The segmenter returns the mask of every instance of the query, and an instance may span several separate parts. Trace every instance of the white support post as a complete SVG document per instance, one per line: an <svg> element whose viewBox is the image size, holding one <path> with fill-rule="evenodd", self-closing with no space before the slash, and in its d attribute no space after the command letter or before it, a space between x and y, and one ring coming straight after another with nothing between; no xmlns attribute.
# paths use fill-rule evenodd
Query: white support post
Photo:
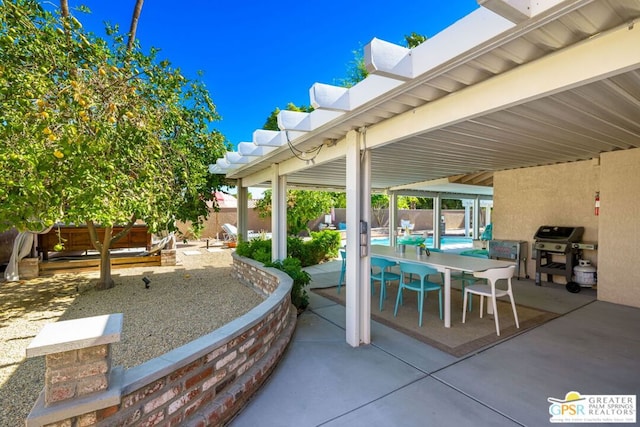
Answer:
<svg viewBox="0 0 640 427"><path fill-rule="evenodd" d="M248 239L248 235L247 231L248 227L248 191L247 187L244 187L241 179L237 179L237 221L239 237L242 241L246 241Z"/></svg>
<svg viewBox="0 0 640 427"><path fill-rule="evenodd" d="M360 138L361 154L361 176L360 199L361 220L365 223L367 232L365 237L360 240L361 248L360 261L359 265L360 271L360 294L361 310L359 319L360 327L360 340L361 344L370 344L371 308L370 276L371 272L370 262L371 204L371 155L370 150L366 149L366 131L358 134Z"/></svg>
<svg viewBox="0 0 640 427"><path fill-rule="evenodd" d="M469 237L470 231L470 222L471 224L470 217L470 206L467 204L464 205L465 212L464 217L465 233L465 237Z"/></svg>
<svg viewBox="0 0 640 427"><path fill-rule="evenodd" d="M389 195L389 232L390 246L394 247L397 245L397 241L396 237L398 221L397 194L396 192L391 192Z"/></svg>
<svg viewBox="0 0 640 427"><path fill-rule="evenodd" d="M286 176L280 176L278 163L272 166L272 256L272 261L281 260L286 258L287 250L287 209L286 211L287 203Z"/></svg>
<svg viewBox="0 0 640 427"><path fill-rule="evenodd" d="M480 200L478 196L476 196L476 197L473 201L473 238L475 239L479 239L480 233L479 234L480 226Z"/></svg>
<svg viewBox="0 0 640 427"><path fill-rule="evenodd" d="M441 246L441 232L440 228L441 214L441 200L439 195L433 196L433 247L439 249Z"/></svg>
<svg viewBox="0 0 640 427"><path fill-rule="evenodd" d="M360 225L362 206L362 192L360 140L356 131L349 131L346 136L346 197L347 201L346 216L346 233L347 242L346 247L347 256L346 267L346 342L353 347L357 347L362 344L370 342L369 328L363 329L363 323L371 321L368 317L370 309L365 311L364 307L370 307L370 301L369 282L364 283L363 271L369 267L368 256L362 258L360 250ZM366 288L366 292L361 288Z"/></svg>
<svg viewBox="0 0 640 427"><path fill-rule="evenodd" d="M465 237L470 237L471 219L471 211L472 201L467 199L462 200L462 201L465 211L464 221L465 227ZM475 240L476 238L477 240L477 236L473 236Z"/></svg>

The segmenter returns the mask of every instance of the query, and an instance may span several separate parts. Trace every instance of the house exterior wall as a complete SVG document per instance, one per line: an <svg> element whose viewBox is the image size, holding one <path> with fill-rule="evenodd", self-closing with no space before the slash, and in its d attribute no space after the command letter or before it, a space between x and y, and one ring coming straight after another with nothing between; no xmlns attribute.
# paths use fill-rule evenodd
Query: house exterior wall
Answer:
<svg viewBox="0 0 640 427"><path fill-rule="evenodd" d="M638 307L640 307L640 270L639 266L640 250L640 149L636 149L601 154L601 171L600 194L601 201L599 238L598 298L605 301Z"/></svg>
<svg viewBox="0 0 640 427"><path fill-rule="evenodd" d="M503 240L523 240L528 242L527 272L532 278L535 273L535 260L531 258L531 248L534 235L540 225L582 226L586 229L582 241L598 242L598 251L584 251L582 258L591 260L598 270L598 299L611 302L640 307L640 271L636 266L640 253L637 242L640 238L640 225L638 221L640 209L640 148L603 154L600 159L496 172L494 178L493 238ZM599 217L594 212L596 191L600 192L601 205ZM556 283L565 283L563 276L553 276Z"/></svg>

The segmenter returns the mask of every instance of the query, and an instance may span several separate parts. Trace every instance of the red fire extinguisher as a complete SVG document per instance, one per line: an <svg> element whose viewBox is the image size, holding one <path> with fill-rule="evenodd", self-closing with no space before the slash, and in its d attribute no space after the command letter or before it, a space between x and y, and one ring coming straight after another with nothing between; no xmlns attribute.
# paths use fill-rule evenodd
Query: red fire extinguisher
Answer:
<svg viewBox="0 0 640 427"><path fill-rule="evenodd" d="M596 192L595 199L595 216L599 216L600 203L600 199L599 192Z"/></svg>

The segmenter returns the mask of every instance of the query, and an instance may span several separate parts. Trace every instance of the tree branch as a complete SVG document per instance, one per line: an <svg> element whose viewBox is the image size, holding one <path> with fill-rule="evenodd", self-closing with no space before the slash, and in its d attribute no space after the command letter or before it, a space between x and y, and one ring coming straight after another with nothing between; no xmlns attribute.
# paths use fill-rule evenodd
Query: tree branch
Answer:
<svg viewBox="0 0 640 427"><path fill-rule="evenodd" d="M129 221L122 230L111 239L110 243L110 247L128 233L134 225L137 219L135 214L134 213Z"/></svg>
<svg viewBox="0 0 640 427"><path fill-rule="evenodd" d="M141 12L144 0L137 0L134 10L132 18L129 32L129 36L127 46L127 51L131 51L133 47L134 42L137 29L137 26Z"/></svg>
<svg viewBox="0 0 640 427"><path fill-rule="evenodd" d="M89 233L92 245L101 253L102 253L102 244L99 240L97 234L96 228L92 220L88 220L87 222L87 226Z"/></svg>

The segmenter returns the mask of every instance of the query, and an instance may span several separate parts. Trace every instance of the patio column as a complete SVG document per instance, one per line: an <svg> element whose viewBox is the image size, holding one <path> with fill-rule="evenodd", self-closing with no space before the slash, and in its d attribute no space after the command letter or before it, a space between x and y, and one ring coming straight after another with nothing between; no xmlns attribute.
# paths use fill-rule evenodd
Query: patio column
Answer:
<svg viewBox="0 0 640 427"><path fill-rule="evenodd" d="M492 205L492 201L486 201L485 204L485 226L489 225L491 222L491 215Z"/></svg>
<svg viewBox="0 0 640 427"><path fill-rule="evenodd" d="M441 238L440 221L442 212L441 207L441 199L439 194L433 197L433 247L439 249L441 246L440 240Z"/></svg>
<svg viewBox="0 0 640 427"><path fill-rule="evenodd" d="M347 238L346 250L347 254L346 273L346 340L348 344L354 347L370 343L370 260L369 256L370 208L370 155L368 151L361 152L361 143L365 134L351 131L346 134L346 192L347 206L346 210ZM362 239L364 243L361 247L361 221L365 222L364 226L367 233Z"/></svg>
<svg viewBox="0 0 640 427"><path fill-rule="evenodd" d="M287 193L286 176L280 176L278 163L272 166L272 178L271 182L272 186L272 261L281 260L287 257L287 213L286 209L287 205Z"/></svg>
<svg viewBox="0 0 640 427"><path fill-rule="evenodd" d="M237 217L238 231L239 237L242 241L246 241L248 239L248 235L247 231L248 227L248 188L243 186L242 179L237 179Z"/></svg>
<svg viewBox="0 0 640 427"><path fill-rule="evenodd" d="M389 231L388 235L389 235L390 246L394 247L397 245L396 240L396 233L398 221L397 196L397 192L391 192L389 195Z"/></svg>
<svg viewBox="0 0 640 427"><path fill-rule="evenodd" d="M465 232L465 237L469 237L470 233L471 221L471 209L472 201L467 199L463 199L462 202L463 205L465 210L464 218ZM477 236L474 236L474 239L477 239Z"/></svg>
<svg viewBox="0 0 640 427"><path fill-rule="evenodd" d="M480 233L479 234L480 226L480 201L479 196L476 196L473 202L473 238L475 239L479 239Z"/></svg>

